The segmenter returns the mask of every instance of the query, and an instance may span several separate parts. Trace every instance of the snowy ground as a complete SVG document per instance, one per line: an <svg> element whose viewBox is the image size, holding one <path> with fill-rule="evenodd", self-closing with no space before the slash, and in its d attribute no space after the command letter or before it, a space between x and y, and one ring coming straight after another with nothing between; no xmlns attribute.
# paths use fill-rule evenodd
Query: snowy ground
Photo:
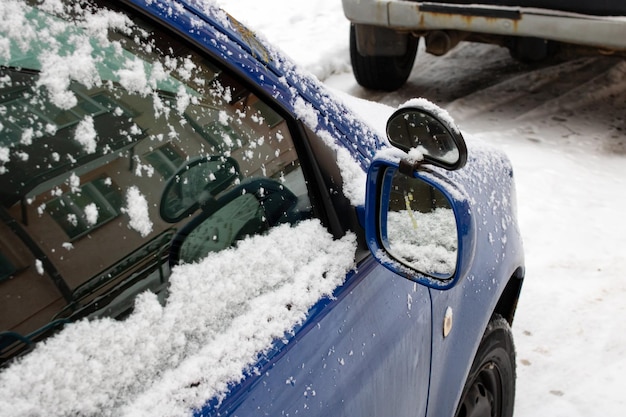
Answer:
<svg viewBox="0 0 626 417"><path fill-rule="evenodd" d="M545 415L574 417L605 416L622 416L626 405L622 390L626 380L626 261L626 222L623 218L626 196L626 61L614 58L586 58L540 66L523 66L510 59L507 50L483 45L463 45L442 58L435 58L420 52L412 75L406 87L395 93L372 93L359 88L351 74L348 49L348 23L343 16L340 0L321 0L295 5L290 1L219 0L225 9L260 33L333 88L355 96L395 106L414 96L423 96L443 106L452 114L467 136L475 135L506 151L512 160L517 178L519 216L525 240L527 276L514 327L518 353L518 390L516 408L516 417Z"/></svg>

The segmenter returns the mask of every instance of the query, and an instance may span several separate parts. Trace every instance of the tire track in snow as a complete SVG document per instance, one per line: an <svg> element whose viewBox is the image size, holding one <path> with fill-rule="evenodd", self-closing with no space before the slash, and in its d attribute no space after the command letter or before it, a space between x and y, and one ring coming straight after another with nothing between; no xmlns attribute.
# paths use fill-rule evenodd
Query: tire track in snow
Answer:
<svg viewBox="0 0 626 417"><path fill-rule="evenodd" d="M500 131L514 130L519 136L537 142L545 142L563 145L563 142L585 149L589 147L609 153L626 154L626 146L623 135L626 130L626 61L616 58L599 57L595 58L582 58L532 70L471 93L445 106L463 129L470 132L495 130ZM551 135L544 135L548 130Z"/></svg>

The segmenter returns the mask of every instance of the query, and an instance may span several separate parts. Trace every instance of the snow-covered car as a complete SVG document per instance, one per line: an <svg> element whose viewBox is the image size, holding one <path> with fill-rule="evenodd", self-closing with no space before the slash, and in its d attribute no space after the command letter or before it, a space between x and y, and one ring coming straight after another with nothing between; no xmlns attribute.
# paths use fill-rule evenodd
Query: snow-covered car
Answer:
<svg viewBox="0 0 626 417"><path fill-rule="evenodd" d="M0 306L0 416L137 416L216 415L417 416L512 415L515 387L515 352L510 328L524 277L523 249L516 218L513 172L506 155L478 142L467 142L447 113L424 99L413 99L396 110L337 96L211 2L154 0L102 1L6 1L0 5ZM362 118L374 120L385 112L386 126L370 127Z"/></svg>
<svg viewBox="0 0 626 417"><path fill-rule="evenodd" d="M507 47L514 58L523 61L539 61L558 53L566 56L585 54L606 54L626 56L626 3L620 0L591 1L587 0L566 1L562 0L453 0L426 2L413 0L342 0L344 13L350 22L350 52L354 75L358 83L367 88L381 90L395 90L404 84L412 71L420 38L424 38L426 52L439 56L446 53L463 41L495 44Z"/></svg>

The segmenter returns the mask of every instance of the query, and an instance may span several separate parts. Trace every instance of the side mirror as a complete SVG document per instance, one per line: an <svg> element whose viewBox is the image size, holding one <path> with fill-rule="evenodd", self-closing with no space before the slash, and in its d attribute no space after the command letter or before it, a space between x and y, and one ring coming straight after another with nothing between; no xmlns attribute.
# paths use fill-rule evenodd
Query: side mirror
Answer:
<svg viewBox="0 0 626 417"><path fill-rule="evenodd" d="M446 281L455 274L458 251L458 241L456 220L451 204L442 192L425 181L405 175L398 171L391 173L389 193L380 201L381 243L389 255L405 266Z"/></svg>
<svg viewBox="0 0 626 417"><path fill-rule="evenodd" d="M216 195L225 190L240 177L238 162L231 157L211 156L194 160L180 167L168 181L164 188L160 203L160 216L169 223L176 223L191 214L204 204L208 204Z"/></svg>
<svg viewBox="0 0 626 417"><path fill-rule="evenodd" d="M399 168L400 163L381 158L373 161L368 174L365 211L365 227L367 244L374 257L383 265L394 272L411 280L436 289L447 289L453 287L459 279L467 273L474 252L475 238L475 230L468 201L463 191L455 187L443 176L433 172L422 176L419 171L413 171L412 175L408 175Z"/></svg>
<svg viewBox="0 0 626 417"><path fill-rule="evenodd" d="M455 170L464 166L467 160L467 149L460 130L442 109L438 114L432 104L433 110L428 110L421 107L403 107L392 114L387 123L386 131L388 139L392 145L406 152L416 149L423 157L423 163L429 163L450 170Z"/></svg>

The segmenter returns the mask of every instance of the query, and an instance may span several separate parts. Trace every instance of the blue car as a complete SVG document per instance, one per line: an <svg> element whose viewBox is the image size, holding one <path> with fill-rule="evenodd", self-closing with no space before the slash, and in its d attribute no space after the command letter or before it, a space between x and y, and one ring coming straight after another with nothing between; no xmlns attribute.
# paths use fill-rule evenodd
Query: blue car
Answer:
<svg viewBox="0 0 626 417"><path fill-rule="evenodd" d="M481 143L466 140L447 112L420 98L388 111L385 137L376 132L344 103L227 13L207 2L155 0L34 2L7 0L0 7L0 15L12 17L0 27L0 300L0 416L92 416L185 415L208 416L306 415L325 416L512 416L515 392L515 352L511 329L524 276L524 255L517 221L513 170L505 155Z"/></svg>

